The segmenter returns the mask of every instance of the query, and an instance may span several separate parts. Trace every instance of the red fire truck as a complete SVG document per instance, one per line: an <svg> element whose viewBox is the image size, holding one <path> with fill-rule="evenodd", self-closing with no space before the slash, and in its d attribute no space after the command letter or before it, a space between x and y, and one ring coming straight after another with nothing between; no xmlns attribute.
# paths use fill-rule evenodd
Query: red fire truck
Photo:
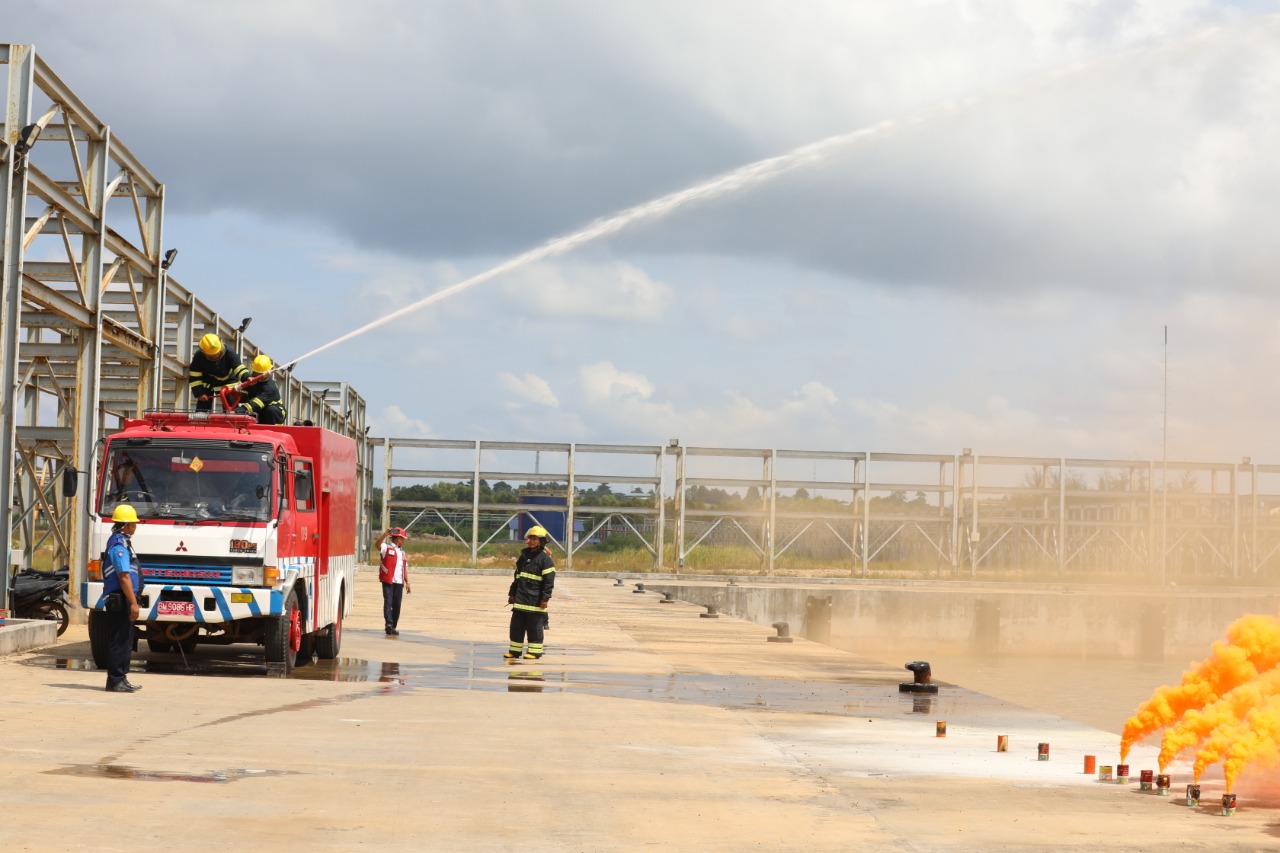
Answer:
<svg viewBox="0 0 1280 853"><path fill-rule="evenodd" d="M199 644L255 643L264 646L267 668L286 672L315 655L332 660L340 651L343 621L351 607L355 573L357 450L352 439L315 426L266 426L245 415L177 412L150 414L126 421L123 430L107 438L98 475L91 553L101 554L111 531L111 512L122 502L133 506L140 519L133 543L142 567L139 620L148 646L154 652L189 652ZM88 626L93 659L104 668L107 643L100 560L91 560L80 601L90 610Z"/></svg>

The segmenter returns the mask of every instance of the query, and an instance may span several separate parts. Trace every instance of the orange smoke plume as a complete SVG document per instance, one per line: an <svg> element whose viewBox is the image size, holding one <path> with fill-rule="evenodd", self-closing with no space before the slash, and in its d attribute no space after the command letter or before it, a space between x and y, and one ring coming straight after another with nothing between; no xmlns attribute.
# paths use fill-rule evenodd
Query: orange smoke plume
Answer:
<svg viewBox="0 0 1280 853"><path fill-rule="evenodd" d="M1266 698L1242 718L1226 722L1211 733L1197 752L1193 770L1194 777L1197 782L1208 765L1221 761L1223 766L1227 793L1233 792L1236 779L1246 764L1254 762L1269 766L1280 764L1280 701L1280 695L1273 695Z"/></svg>
<svg viewBox="0 0 1280 853"><path fill-rule="evenodd" d="M1227 692L1258 677L1259 673L1271 671L1280 663L1280 620L1270 616L1250 615L1237 620L1228 627L1225 641L1215 641L1211 656L1184 672L1179 685L1159 687L1151 698L1141 704L1133 716L1126 721L1121 738L1121 763L1125 762L1134 743L1156 731L1174 724L1192 709L1199 711L1216 702Z"/></svg>
<svg viewBox="0 0 1280 853"><path fill-rule="evenodd" d="M1160 772L1164 772L1179 753L1202 744L1214 733L1243 720L1249 713L1280 693L1280 669L1273 669L1228 691L1219 698L1200 709L1190 709L1163 734L1158 761ZM1200 778L1197 771L1196 782Z"/></svg>

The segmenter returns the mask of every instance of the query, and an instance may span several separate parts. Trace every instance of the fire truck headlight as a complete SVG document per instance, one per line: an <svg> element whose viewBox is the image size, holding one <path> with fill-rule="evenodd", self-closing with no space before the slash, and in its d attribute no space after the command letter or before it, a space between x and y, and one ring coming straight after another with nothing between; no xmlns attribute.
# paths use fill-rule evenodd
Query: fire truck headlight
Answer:
<svg viewBox="0 0 1280 853"><path fill-rule="evenodd" d="M247 586L258 586L262 584L263 576L263 567L234 567L232 574L232 582L234 585Z"/></svg>

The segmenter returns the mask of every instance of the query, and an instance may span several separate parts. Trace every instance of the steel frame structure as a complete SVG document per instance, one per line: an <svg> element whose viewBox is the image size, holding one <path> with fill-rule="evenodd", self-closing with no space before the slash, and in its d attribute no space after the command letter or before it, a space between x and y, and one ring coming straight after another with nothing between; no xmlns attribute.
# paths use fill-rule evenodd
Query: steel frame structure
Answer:
<svg viewBox="0 0 1280 853"><path fill-rule="evenodd" d="M168 274L176 252L164 252L164 186L27 44L0 44L0 64L5 70L7 101L0 132L3 197L0 201L0 262L2 293L0 376L4 391L0 419L0 527L8 532L0 581L0 606L8 600L9 565L29 565L36 549L53 548L52 564L72 567L74 595L88 555L89 528L84 500L64 496L58 484L69 467L81 472L80 489L89 485L95 448L106 433L151 407L187 408L186 364L195 341L206 332L217 333L248 358L262 351L243 334L246 324L232 325ZM364 401L347 383L305 383L286 373L277 380L290 415L354 437L360 445L361 472L358 493L362 507L369 507L372 480ZM361 520L362 547L368 543L367 513Z"/></svg>
<svg viewBox="0 0 1280 853"><path fill-rule="evenodd" d="M472 564L478 562L480 549L491 542L514 518L523 515L535 524L542 524L538 513L565 513L564 540L556 543L565 554L565 568L570 570L579 547L611 520L618 519L654 557L654 567L661 567L664 547L665 503L657 497L665 493L664 447L655 446L385 438L381 440L383 449L382 506L382 529L389 529L393 510L418 512L406 528L428 513L445 524L455 539L469 546ZM553 504L481 503L481 481L510 481L522 483L564 485L564 499ZM606 507L577 504L578 485L585 483L629 485L638 488L648 487L655 498L650 506ZM391 499L396 480L472 483L472 497L469 503ZM468 468L434 469L396 467L396 449L447 451L447 455L464 454L472 463ZM501 452L535 456L534 471L489 470L483 466L486 454ZM606 471L588 463L599 457L640 459L655 467L653 476ZM565 466L544 472L536 460L543 454L565 457ZM469 518L471 535L463 536L452 522L452 516ZM580 542L574 530L579 519L592 525ZM630 519L651 519L649 536ZM481 533L486 518L494 530L482 540Z"/></svg>
<svg viewBox="0 0 1280 853"><path fill-rule="evenodd" d="M788 553L820 537L844 556L832 561L860 578L889 566L910 567L918 574L972 579L994 572L1034 573L1037 579L1108 576L1165 580L1170 574L1239 579L1280 574L1280 465L1147 461L977 455L967 449L956 455L686 447L673 440L667 445L615 445L383 438L382 528L390 527L392 513L412 517L406 527L427 516L444 521L456 539L469 546L472 563L513 517L524 514L536 522L539 510L566 513L566 569L599 528L619 517L653 556L653 568L665 567L664 542L674 539L671 568L682 571L690 554L711 544L744 543L758 556L758 573L773 575ZM482 481L565 485L564 499L553 504L481 503ZM647 506L620 508L579 505L576 498L582 483L636 485L654 495ZM470 483L470 501L416 501L394 498L394 489L411 482ZM396 465L396 453L410 448L464 454L469 464L427 469ZM521 470L486 466L486 454L499 452L564 456L565 465ZM692 496L698 487L759 494L756 504L728 510L699 506ZM780 469L787 462L844 467L844 478L782 476ZM654 465L653 475L634 475L635 465L583 468L587 455ZM813 511L793 497L800 490L837 497ZM915 500L894 505L876 500L913 492ZM725 461L739 472L728 476L709 469ZM455 519L468 520L472 535L460 535ZM590 519L581 537L574 530L579 519ZM493 530L486 538L481 532L486 515ZM741 474L742 467L758 466L759 475Z"/></svg>

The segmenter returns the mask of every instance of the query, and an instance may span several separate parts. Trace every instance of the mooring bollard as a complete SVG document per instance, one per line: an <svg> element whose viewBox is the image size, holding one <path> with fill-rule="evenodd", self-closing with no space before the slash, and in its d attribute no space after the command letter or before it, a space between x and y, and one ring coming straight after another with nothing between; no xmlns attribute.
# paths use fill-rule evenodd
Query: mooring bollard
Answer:
<svg viewBox="0 0 1280 853"><path fill-rule="evenodd" d="M912 672L914 676L913 682L904 682L899 684L899 692L906 693L922 693L937 694L938 686L931 683L931 665L925 661L915 661L905 664L904 668Z"/></svg>
<svg viewBox="0 0 1280 853"><path fill-rule="evenodd" d="M636 587L633 591L633 594L642 594L646 592L644 583L636 583L635 586Z"/></svg>
<svg viewBox="0 0 1280 853"><path fill-rule="evenodd" d="M728 586L736 586L737 584L736 579L731 577L728 582Z"/></svg>
<svg viewBox="0 0 1280 853"><path fill-rule="evenodd" d="M661 604L670 604L677 603L673 592L665 591L663 594L664 598L658 602Z"/></svg>
<svg viewBox="0 0 1280 853"><path fill-rule="evenodd" d="M768 642L792 643L794 639L790 636L789 627L789 623L780 621L772 624L772 627L778 631L777 636L766 637Z"/></svg>
<svg viewBox="0 0 1280 853"><path fill-rule="evenodd" d="M719 618L718 607L717 605L712 604L710 605L705 605L707 613L699 614L700 618Z"/></svg>
<svg viewBox="0 0 1280 853"><path fill-rule="evenodd" d="M623 578L619 577L615 578L615 582L614 587L621 587L625 586Z"/></svg>

